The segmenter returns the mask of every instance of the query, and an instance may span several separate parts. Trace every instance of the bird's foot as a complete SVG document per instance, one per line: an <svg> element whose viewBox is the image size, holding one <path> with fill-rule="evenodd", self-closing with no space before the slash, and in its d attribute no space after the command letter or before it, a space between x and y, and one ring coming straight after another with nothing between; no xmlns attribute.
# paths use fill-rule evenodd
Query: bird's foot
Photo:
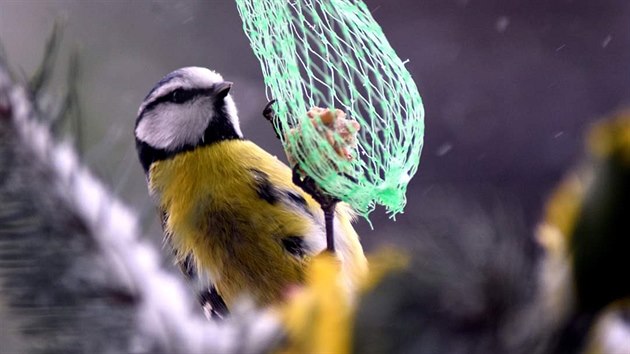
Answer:
<svg viewBox="0 0 630 354"><path fill-rule="evenodd" d="M282 139L281 138L280 134L276 128L277 126L277 119L273 105L278 101L275 99L271 99L265 106L262 112L263 117L271 123L274 129L276 136L280 141Z"/></svg>
<svg viewBox="0 0 630 354"><path fill-rule="evenodd" d="M324 213L325 221L327 247L327 251L334 253L335 251L334 238L334 215L336 204L341 200L327 193L320 188L314 179L309 176L305 176L300 172L299 165L295 165L292 169L292 177L293 183L301 188L315 199L319 204Z"/></svg>

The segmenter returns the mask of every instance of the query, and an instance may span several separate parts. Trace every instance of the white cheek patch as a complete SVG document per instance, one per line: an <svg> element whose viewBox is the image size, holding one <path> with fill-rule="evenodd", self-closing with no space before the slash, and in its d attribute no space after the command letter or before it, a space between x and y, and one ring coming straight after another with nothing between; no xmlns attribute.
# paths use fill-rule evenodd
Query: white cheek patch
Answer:
<svg viewBox="0 0 630 354"><path fill-rule="evenodd" d="M203 136L206 129L213 118L213 114L212 110L202 109L196 100L190 103L181 105L171 104L161 104L153 110L145 113L138 125L135 132L137 138L154 148L172 151L186 145L194 145L198 143Z"/></svg>

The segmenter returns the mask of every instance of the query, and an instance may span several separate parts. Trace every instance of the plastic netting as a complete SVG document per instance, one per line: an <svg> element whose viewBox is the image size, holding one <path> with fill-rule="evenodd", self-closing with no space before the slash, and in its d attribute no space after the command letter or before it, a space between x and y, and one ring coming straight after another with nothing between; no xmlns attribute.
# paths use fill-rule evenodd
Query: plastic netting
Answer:
<svg viewBox="0 0 630 354"><path fill-rule="evenodd" d="M406 202L405 194L408 183L417 170L423 143L424 125L424 111L421 98L414 82L401 59L395 53L365 4L361 1L343 0L236 0L245 31L254 52L261 64L268 98L278 100L274 107L277 119L275 124L288 155L298 162L300 169L311 177L328 193L348 203L361 214L367 217L377 204L385 206L392 215L401 212ZM340 156L331 143L322 137L323 124L312 124L306 112L315 106L342 110L360 125L357 137L358 143L350 159ZM342 143L343 137L333 131L334 141ZM299 127L300 134L286 134L294 127Z"/></svg>

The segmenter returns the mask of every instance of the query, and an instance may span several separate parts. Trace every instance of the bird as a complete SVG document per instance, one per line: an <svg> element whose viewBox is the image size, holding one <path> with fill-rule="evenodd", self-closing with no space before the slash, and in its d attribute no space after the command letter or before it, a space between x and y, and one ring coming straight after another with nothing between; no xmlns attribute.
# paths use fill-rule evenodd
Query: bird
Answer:
<svg viewBox="0 0 630 354"><path fill-rule="evenodd" d="M292 169L277 158L243 136L235 103L230 92L234 83L224 80L221 74L204 67L184 67L167 74L150 91L140 106L135 124L135 137L138 156L146 176L149 191L161 215L165 238L172 247L176 262L187 276L197 278L201 285L201 302L222 318L239 299L250 298L258 307L281 303L293 287L305 283L305 269L311 259L326 247L325 220L319 204L293 181ZM351 224L356 215L346 203L339 203L335 210L335 254L340 264L340 281L351 295L367 272L368 266L358 235Z"/></svg>

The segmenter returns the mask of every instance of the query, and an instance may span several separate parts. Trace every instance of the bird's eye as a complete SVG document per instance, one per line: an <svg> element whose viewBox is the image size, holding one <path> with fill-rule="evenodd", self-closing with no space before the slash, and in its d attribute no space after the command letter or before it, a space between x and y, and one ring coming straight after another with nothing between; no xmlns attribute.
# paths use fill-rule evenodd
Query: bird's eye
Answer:
<svg viewBox="0 0 630 354"><path fill-rule="evenodd" d="M183 103L190 99L192 94L189 92L185 90L181 89L176 89L170 94L169 101L179 104Z"/></svg>

